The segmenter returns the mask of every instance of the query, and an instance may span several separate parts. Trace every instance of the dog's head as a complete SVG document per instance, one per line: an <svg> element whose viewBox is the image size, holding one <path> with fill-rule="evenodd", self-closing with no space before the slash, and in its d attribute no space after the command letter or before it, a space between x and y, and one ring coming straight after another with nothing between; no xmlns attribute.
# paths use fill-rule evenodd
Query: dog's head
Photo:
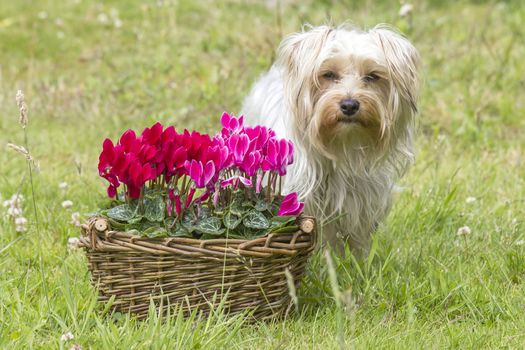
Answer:
<svg viewBox="0 0 525 350"><path fill-rule="evenodd" d="M407 128L411 128L417 108L419 84L418 77L419 55L411 43L399 34L387 27L379 26L367 32L347 28L334 29L326 26L322 26L291 35L282 42L279 51L279 62L284 70L286 95L293 115L297 136L329 158L337 159L339 151L348 145L352 145L361 149L372 148L383 153L393 146L392 140L399 137L412 137L405 135Z"/></svg>

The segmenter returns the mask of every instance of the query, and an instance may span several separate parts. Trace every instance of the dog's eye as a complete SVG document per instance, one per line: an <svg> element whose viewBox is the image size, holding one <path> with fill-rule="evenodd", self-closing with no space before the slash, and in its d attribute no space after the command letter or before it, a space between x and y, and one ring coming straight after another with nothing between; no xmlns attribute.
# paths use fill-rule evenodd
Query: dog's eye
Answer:
<svg viewBox="0 0 525 350"><path fill-rule="evenodd" d="M331 71L330 71L323 73L322 77L327 80L336 80L340 77L337 74Z"/></svg>
<svg viewBox="0 0 525 350"><path fill-rule="evenodd" d="M364 76L363 79L365 82L369 82L376 81L380 79L380 78L381 77L374 73L371 73Z"/></svg>

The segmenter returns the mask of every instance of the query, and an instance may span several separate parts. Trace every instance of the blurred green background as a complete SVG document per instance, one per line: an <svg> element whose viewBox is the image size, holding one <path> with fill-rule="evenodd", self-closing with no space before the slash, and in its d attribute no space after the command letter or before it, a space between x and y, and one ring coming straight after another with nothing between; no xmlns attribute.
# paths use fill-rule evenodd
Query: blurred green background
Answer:
<svg viewBox="0 0 525 350"><path fill-rule="evenodd" d="M155 1L20 0L0 1L0 145L24 143L14 96L18 88L24 90L29 110L28 138L30 151L42 169L34 177L40 224L38 228L28 199L25 211L31 225L28 233L16 233L11 219L0 214L0 348L59 348L60 334L71 329L84 348L175 348L304 348L304 343L323 350L341 346L341 334L348 346L397 348L446 347L521 347L524 341L523 326L525 251L524 241L525 187L524 155L525 107L525 9L522 1L413 1L411 13L401 17L399 1L271 1ZM88 307L93 297L82 252L67 252L66 240L79 232L70 222L72 212L89 213L105 198L104 182L97 177L96 165L103 138L115 138L128 128L140 130L157 120L181 128L216 129L222 111L237 112L252 83L270 66L282 36L300 29L301 25L349 22L366 29L384 21L398 27L422 53L424 81L420 109L417 163L400 184L404 189L398 196L388 221L376 236L378 245L368 262L340 261L337 268L341 291L348 291L344 311L335 304L322 258L316 255L302 292L304 312L289 322L255 326L220 321L188 328L182 321L178 326L105 319ZM3 147L0 153L0 194L4 200L20 189L27 199L31 195L24 158ZM472 229L468 236L457 236L457 229L466 225ZM72 209L62 209L61 202L67 199L74 201ZM58 183L68 182L67 190L58 189Z"/></svg>

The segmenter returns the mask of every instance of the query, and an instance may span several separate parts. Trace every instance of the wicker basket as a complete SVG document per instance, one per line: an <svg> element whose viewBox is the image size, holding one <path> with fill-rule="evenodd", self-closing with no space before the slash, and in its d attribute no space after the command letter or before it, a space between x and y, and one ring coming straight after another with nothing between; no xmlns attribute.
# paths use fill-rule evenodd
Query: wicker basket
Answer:
<svg viewBox="0 0 525 350"><path fill-rule="evenodd" d="M159 312L166 312L168 308L177 305L187 312L196 309L208 313L213 300L223 302L223 306L230 315L251 310L253 317L259 320L284 316L291 303L287 278L285 271L289 271L297 288L303 274L307 260L316 243L314 218L302 216L298 221L299 230L293 233L278 233L251 240L229 239L202 240L178 237L155 239L141 237L122 232L112 231L107 220L100 218L91 218L82 228L81 244L86 250L93 285L99 290L99 301L106 302L115 297L112 307L115 311L135 313L139 318L146 318L152 300Z"/></svg>

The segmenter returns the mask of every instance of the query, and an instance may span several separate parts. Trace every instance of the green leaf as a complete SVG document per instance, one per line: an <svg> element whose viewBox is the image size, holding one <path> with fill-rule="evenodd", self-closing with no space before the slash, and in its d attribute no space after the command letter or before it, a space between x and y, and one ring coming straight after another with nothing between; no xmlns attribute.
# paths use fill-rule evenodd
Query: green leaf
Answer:
<svg viewBox="0 0 525 350"><path fill-rule="evenodd" d="M297 218L294 216L273 216L271 222L272 220L272 226L276 226L285 225L294 221Z"/></svg>
<svg viewBox="0 0 525 350"><path fill-rule="evenodd" d="M254 206L251 201L244 201L241 206L244 208L253 208Z"/></svg>
<svg viewBox="0 0 525 350"><path fill-rule="evenodd" d="M242 217L235 215L231 213L227 213L223 218L224 226L227 228L231 230L235 229L241 222L242 221Z"/></svg>
<svg viewBox="0 0 525 350"><path fill-rule="evenodd" d="M217 236L223 234L225 230L222 226L222 223L219 217L208 217L198 221L194 227L195 229L196 230L202 233L207 234L213 235Z"/></svg>
<svg viewBox="0 0 525 350"><path fill-rule="evenodd" d="M235 231L230 231L225 234L224 236L229 238L232 239L246 239L246 236L241 233L237 230L233 230Z"/></svg>
<svg viewBox="0 0 525 350"><path fill-rule="evenodd" d="M125 230L126 226L127 226L126 224L110 218L108 218L108 220L113 231L114 230Z"/></svg>
<svg viewBox="0 0 525 350"><path fill-rule="evenodd" d="M142 232L144 236L148 237L149 238L153 238L164 237L168 236L168 232L164 227L156 226L152 226Z"/></svg>
<svg viewBox="0 0 525 350"><path fill-rule="evenodd" d="M128 220L128 223L131 224L137 224L141 222L143 218L143 216L142 215L138 215Z"/></svg>
<svg viewBox="0 0 525 350"><path fill-rule="evenodd" d="M229 212L235 215L240 216L244 216L242 215L246 212L245 211L240 205L236 203L232 203L232 204L229 208Z"/></svg>
<svg viewBox="0 0 525 350"><path fill-rule="evenodd" d="M294 232L298 230L298 226L296 224L296 217L294 216L274 216L276 217L272 217L271 224L271 229L268 233L270 232L275 233L279 233Z"/></svg>
<svg viewBox="0 0 525 350"><path fill-rule="evenodd" d="M168 235L172 237L192 237L191 232L183 226L179 224L177 224L173 229L169 230Z"/></svg>
<svg viewBox="0 0 525 350"><path fill-rule="evenodd" d="M142 234L139 230L135 229L128 229L130 230L126 230L126 233L134 235L142 236Z"/></svg>
<svg viewBox="0 0 525 350"><path fill-rule="evenodd" d="M107 216L112 219L120 221L128 221L134 217L135 215L135 210L132 208L127 204L123 204L114 207L107 211Z"/></svg>
<svg viewBox="0 0 525 350"><path fill-rule="evenodd" d="M194 213L190 210L186 210L183 214L183 215L181 223L184 228L188 230L189 233L191 233L195 230L195 226L194 226L197 220L197 219Z"/></svg>
<svg viewBox="0 0 525 350"><path fill-rule="evenodd" d="M266 201L262 200L257 200L257 201L254 207L257 210L262 212L263 211L269 210L270 208L269 204Z"/></svg>
<svg viewBox="0 0 525 350"><path fill-rule="evenodd" d="M158 195L159 196L146 196L144 199L144 217L148 220L154 222L158 222L163 221L165 214L165 204L164 200L162 196Z"/></svg>
<svg viewBox="0 0 525 350"><path fill-rule="evenodd" d="M265 230L264 229L270 228L270 222L265 216L265 215L258 211L254 210L252 210L244 217L243 222L244 226L248 228Z"/></svg>

